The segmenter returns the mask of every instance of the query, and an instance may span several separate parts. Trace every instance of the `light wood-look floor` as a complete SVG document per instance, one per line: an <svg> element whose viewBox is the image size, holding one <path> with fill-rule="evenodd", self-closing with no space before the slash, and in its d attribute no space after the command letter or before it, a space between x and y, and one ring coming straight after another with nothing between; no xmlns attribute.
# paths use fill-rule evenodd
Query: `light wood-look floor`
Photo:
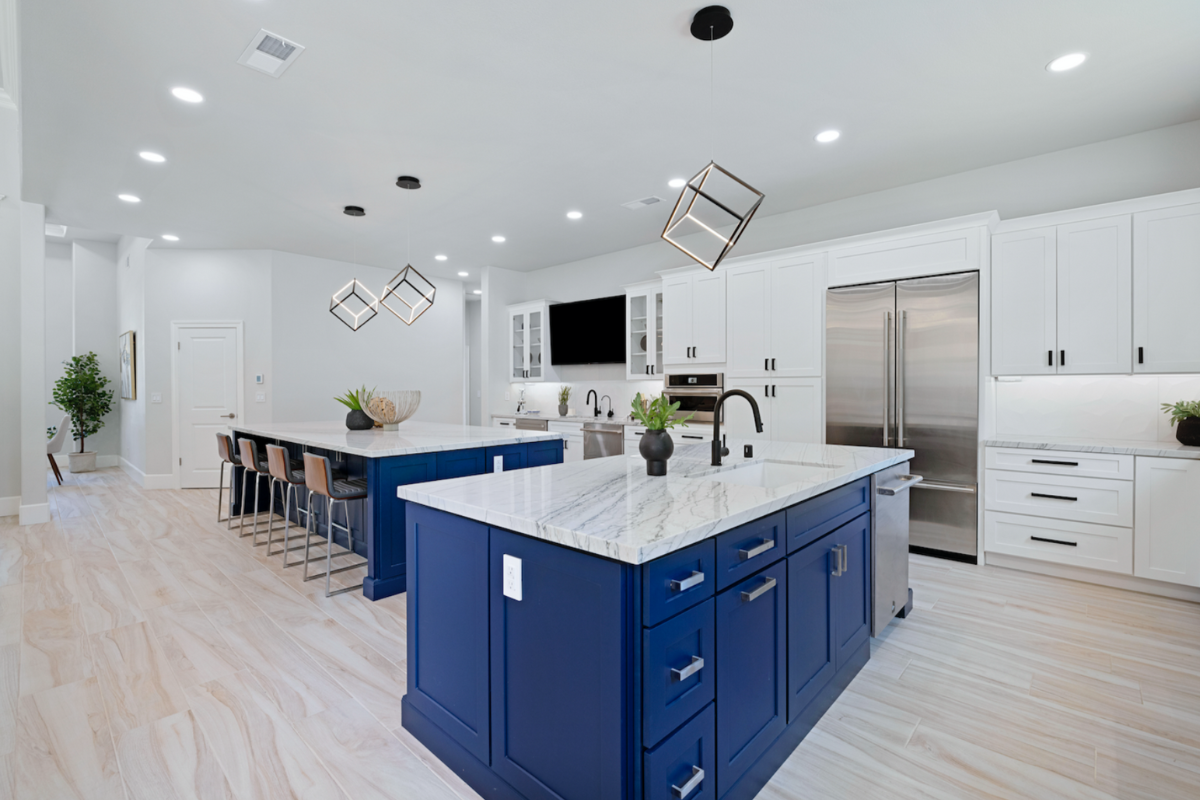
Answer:
<svg viewBox="0 0 1200 800"><path fill-rule="evenodd" d="M371 603L354 592L327 600L318 586L215 523L215 492L142 491L115 469L67 478L50 490L53 522L21 529L12 517L0 518L0 798L145 798L250 798L466 800L477 797L401 728L400 702L405 686L405 597ZM911 573L917 611L873 643L873 660L759 796L771 800L831 798L956 800L960 798L1200 798L1200 606L995 568L974 567L913 557Z"/></svg>

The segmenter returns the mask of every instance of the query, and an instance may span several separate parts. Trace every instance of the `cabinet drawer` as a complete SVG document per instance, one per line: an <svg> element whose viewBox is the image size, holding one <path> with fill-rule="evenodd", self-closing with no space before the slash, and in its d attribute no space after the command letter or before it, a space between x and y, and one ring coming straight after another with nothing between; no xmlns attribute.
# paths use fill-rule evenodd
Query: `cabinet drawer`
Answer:
<svg viewBox="0 0 1200 800"><path fill-rule="evenodd" d="M498 418L493 420L493 427L511 428L515 428L515 420L509 419Z"/></svg>
<svg viewBox="0 0 1200 800"><path fill-rule="evenodd" d="M646 430L646 428L638 426L626 426L625 428L624 437L627 442L639 442L643 436Z"/></svg>
<svg viewBox="0 0 1200 800"><path fill-rule="evenodd" d="M649 628L713 595L715 590L715 539L709 539L648 563L642 568L643 591L643 624Z"/></svg>
<svg viewBox="0 0 1200 800"><path fill-rule="evenodd" d="M643 743L648 746L654 745L713 699L715 691L715 633L714 602L713 598L655 627L643 630L642 676L643 686Z"/></svg>
<svg viewBox="0 0 1200 800"><path fill-rule="evenodd" d="M870 478L863 479L818 496L787 510L787 553L793 552L857 517L870 509Z"/></svg>
<svg viewBox="0 0 1200 800"><path fill-rule="evenodd" d="M1134 457L1130 455L1085 453L1032 449L995 448L990 447L986 449L986 468L1046 474L1126 480L1134 480Z"/></svg>
<svg viewBox="0 0 1200 800"><path fill-rule="evenodd" d="M1045 561L1129 574L1133 573L1133 538L1132 529L1064 520L1058 520L988 511L985 515L985 549L989 551Z"/></svg>
<svg viewBox="0 0 1200 800"><path fill-rule="evenodd" d="M710 703L704 710L657 747L644 753L644 800L716 800L715 707Z"/></svg>
<svg viewBox="0 0 1200 800"><path fill-rule="evenodd" d="M720 591L760 570L784 556L785 512L779 512L716 536L716 590Z"/></svg>
<svg viewBox="0 0 1200 800"><path fill-rule="evenodd" d="M985 480L986 510L1023 514L1126 527L1133 527L1133 483L1128 481L1032 474L988 469Z"/></svg>

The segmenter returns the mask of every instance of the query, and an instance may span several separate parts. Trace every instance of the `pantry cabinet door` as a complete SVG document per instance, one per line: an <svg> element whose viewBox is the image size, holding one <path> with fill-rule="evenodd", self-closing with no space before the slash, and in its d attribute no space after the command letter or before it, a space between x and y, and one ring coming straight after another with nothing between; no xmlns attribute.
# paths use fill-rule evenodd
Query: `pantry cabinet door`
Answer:
<svg viewBox="0 0 1200 800"><path fill-rule="evenodd" d="M1131 216L1115 217L1057 226L1057 337L1059 374L1129 374L1132 370L1132 283Z"/></svg>
<svg viewBox="0 0 1200 800"><path fill-rule="evenodd" d="M992 237L992 375L1024 375L1057 374L1057 311L1056 228L1046 228L1000 234Z"/></svg>

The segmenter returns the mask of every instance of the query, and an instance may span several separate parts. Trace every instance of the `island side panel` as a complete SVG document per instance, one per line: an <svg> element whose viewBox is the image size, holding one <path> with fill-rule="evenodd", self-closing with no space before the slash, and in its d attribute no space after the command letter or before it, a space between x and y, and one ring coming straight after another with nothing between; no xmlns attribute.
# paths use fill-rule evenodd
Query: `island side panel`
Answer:
<svg viewBox="0 0 1200 800"><path fill-rule="evenodd" d="M363 593L368 599L375 600L403 592L406 588L406 504L396 496L396 488L401 485L437 480L437 464L436 453L418 455L368 459L368 481L367 538L368 575L364 580Z"/></svg>

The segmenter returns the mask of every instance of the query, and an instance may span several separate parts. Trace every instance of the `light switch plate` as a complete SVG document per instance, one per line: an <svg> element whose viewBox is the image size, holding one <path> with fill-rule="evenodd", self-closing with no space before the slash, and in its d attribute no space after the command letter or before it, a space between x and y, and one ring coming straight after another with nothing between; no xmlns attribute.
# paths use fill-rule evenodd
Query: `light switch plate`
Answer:
<svg viewBox="0 0 1200 800"><path fill-rule="evenodd" d="M151 403L160 404L162 403L162 397L161 393L154 392L156 393L151 393Z"/></svg>
<svg viewBox="0 0 1200 800"><path fill-rule="evenodd" d="M255 401L259 403L265 402L265 392L257 392L255 396Z"/></svg>
<svg viewBox="0 0 1200 800"><path fill-rule="evenodd" d="M520 558L505 554L502 559L503 577L503 595L520 602L523 598L522 573L522 563Z"/></svg>
<svg viewBox="0 0 1200 800"><path fill-rule="evenodd" d="M511 399L511 392L509 391L505 391L504 396L505 401L510 401Z"/></svg>

